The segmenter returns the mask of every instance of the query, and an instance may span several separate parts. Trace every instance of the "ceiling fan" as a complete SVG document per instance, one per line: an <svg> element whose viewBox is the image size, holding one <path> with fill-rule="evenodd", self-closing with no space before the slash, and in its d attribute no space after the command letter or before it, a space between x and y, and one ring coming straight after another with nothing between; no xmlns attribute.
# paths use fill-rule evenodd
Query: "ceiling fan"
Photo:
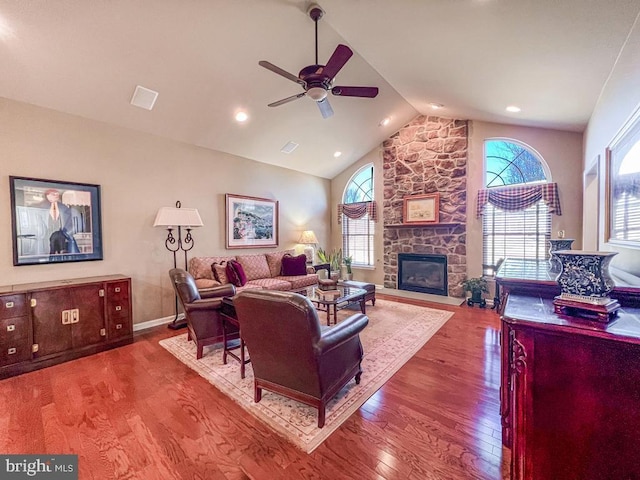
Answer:
<svg viewBox="0 0 640 480"><path fill-rule="evenodd" d="M323 118L331 117L334 113L327 98L329 90L335 96L344 96L374 98L378 93L378 87L354 86L333 86L333 81L335 77L353 54L352 50L347 46L339 44L325 66L318 64L318 22L325 12L316 4L312 4L307 12L315 24L315 64L304 67L296 76L267 61L260 61L259 65L302 86L303 92L269 104L269 108L279 106L305 96L309 97L317 103Z"/></svg>

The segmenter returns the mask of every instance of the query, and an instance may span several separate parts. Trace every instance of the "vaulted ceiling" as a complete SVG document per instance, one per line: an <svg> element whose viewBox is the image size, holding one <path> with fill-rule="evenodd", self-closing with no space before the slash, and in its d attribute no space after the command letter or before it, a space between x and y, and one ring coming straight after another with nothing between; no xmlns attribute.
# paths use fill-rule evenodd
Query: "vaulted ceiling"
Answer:
<svg viewBox="0 0 640 480"><path fill-rule="evenodd" d="M381 91L375 99L328 96L335 114L324 120L313 100L305 97L272 109L267 104L303 91L300 86L257 65L264 59L293 74L315 62L313 22L306 12L311 2L299 0L5 0L0 3L0 96L324 177L331 178L364 155L418 114L490 121L582 132L640 11L640 0L320 0L325 14L318 24L319 63L324 65L339 43L347 44L355 53L336 77L336 85L377 85ZM152 111L133 107L129 102L137 84L160 93ZM279 151L288 141L300 144L291 154ZM234 115L242 109L250 116L245 123L235 122ZM504 111L511 104L523 109L518 114ZM384 117L390 117L389 125L379 126ZM433 111L433 102L445 106Z"/></svg>

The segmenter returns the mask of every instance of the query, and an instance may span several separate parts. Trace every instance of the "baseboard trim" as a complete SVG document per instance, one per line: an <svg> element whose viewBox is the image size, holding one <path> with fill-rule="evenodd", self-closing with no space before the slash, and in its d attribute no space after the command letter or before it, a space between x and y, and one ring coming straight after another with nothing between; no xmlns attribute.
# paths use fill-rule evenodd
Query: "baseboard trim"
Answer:
<svg viewBox="0 0 640 480"><path fill-rule="evenodd" d="M175 316L161 317L163 318L154 319L144 322L138 323L133 324L133 331L136 332L154 327L171 323L174 320ZM178 319L184 318L183 314L178 315Z"/></svg>
<svg viewBox="0 0 640 480"><path fill-rule="evenodd" d="M423 300L443 304L455 306L460 306L465 300L464 298L460 298L429 294L388 288L382 288L380 289L376 288L376 291L382 294L403 298L409 298Z"/></svg>

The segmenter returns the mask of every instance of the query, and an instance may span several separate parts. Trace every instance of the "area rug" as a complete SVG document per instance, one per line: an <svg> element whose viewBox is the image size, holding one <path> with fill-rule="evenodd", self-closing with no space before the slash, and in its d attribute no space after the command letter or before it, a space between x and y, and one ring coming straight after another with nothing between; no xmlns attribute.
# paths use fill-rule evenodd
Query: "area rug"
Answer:
<svg viewBox="0 0 640 480"><path fill-rule="evenodd" d="M310 453L316 448L391 377L408 360L424 345L454 313L378 299L375 306L367 306L368 325L360 335L364 350L363 371L360 385L351 380L327 406L325 427L317 428L317 410L264 389L261 402L254 404L253 373L251 364L247 364L245 380L240 378L240 364L230 357L226 366L222 364L222 351L220 347L205 347L203 359L196 360L196 348L193 342L187 341L187 333L161 340L160 344L182 362L194 370L245 409L305 452ZM337 314L340 321L357 312L345 308Z"/></svg>

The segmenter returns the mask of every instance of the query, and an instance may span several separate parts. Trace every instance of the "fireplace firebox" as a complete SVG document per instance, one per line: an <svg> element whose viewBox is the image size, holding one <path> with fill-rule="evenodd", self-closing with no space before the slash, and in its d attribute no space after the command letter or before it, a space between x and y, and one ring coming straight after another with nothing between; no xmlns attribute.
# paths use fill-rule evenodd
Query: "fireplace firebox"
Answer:
<svg viewBox="0 0 640 480"><path fill-rule="evenodd" d="M447 267L447 259L446 255L427 254L410 254L400 253L398 256L398 289L446 296L448 295Z"/></svg>

